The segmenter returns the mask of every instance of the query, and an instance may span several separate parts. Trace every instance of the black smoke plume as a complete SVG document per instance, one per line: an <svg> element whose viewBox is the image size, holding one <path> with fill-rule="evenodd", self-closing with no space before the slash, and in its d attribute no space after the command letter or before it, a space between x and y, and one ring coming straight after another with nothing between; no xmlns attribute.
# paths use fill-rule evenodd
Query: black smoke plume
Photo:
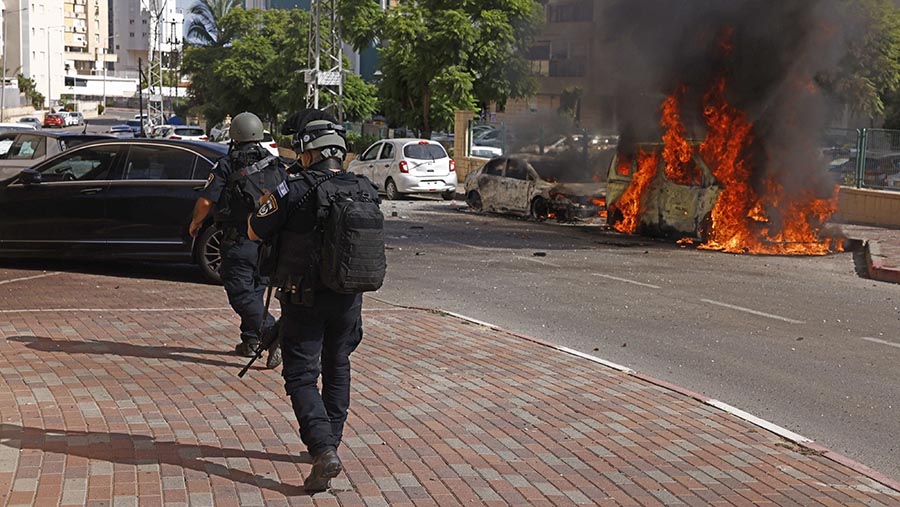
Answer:
<svg viewBox="0 0 900 507"><path fill-rule="evenodd" d="M754 172L758 175L776 172L789 191L792 185L808 186L811 181L820 183L822 193L829 192L818 155L821 135L826 122L826 96L816 83L816 76L835 68L841 55L843 36L839 19L839 0L615 0L601 13L602 25L601 45L604 49L598 63L608 69L616 100L620 131L620 149L626 149L629 144L660 139L659 104L679 86L687 87L681 110L689 136L701 140L706 136L702 112L703 96L718 78L727 78L727 99L730 104L746 113L753 124L753 148Z"/></svg>

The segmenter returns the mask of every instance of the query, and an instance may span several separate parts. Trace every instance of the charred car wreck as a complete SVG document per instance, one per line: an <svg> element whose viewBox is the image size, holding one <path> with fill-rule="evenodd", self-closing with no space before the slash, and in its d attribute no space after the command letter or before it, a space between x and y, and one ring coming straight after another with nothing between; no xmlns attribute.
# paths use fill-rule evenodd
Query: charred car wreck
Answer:
<svg viewBox="0 0 900 507"><path fill-rule="evenodd" d="M565 162L535 155L518 155L509 157L498 157L489 161L476 171L469 174L465 181L466 202L472 210L527 216L537 219L556 219L562 221L569 221L581 218L605 216L605 186L592 181L590 176L581 177ZM542 170L537 171L535 164Z"/></svg>
<svg viewBox="0 0 900 507"><path fill-rule="evenodd" d="M721 191L721 186L704 160L695 151L686 162L688 173L697 175L689 181L675 182L667 176L666 163L661 154L665 146L661 143L637 144L632 153L618 152L609 164L607 179L609 210L607 223L620 232L678 238L691 237L703 242L710 226L711 214Z"/></svg>

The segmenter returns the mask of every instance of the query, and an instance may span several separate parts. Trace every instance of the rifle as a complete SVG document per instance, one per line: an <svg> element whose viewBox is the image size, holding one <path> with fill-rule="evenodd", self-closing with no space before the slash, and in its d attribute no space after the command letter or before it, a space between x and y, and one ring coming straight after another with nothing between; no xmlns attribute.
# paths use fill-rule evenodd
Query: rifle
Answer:
<svg viewBox="0 0 900 507"><path fill-rule="evenodd" d="M244 376L257 359L261 357L263 351L269 349L274 342L278 339L280 332L280 323L276 321L274 325L268 329L268 333L263 333L265 326L265 319L268 314L273 288L270 284L268 288L264 312L263 313L264 318L259 330L260 341L254 355L238 374L239 379Z"/></svg>

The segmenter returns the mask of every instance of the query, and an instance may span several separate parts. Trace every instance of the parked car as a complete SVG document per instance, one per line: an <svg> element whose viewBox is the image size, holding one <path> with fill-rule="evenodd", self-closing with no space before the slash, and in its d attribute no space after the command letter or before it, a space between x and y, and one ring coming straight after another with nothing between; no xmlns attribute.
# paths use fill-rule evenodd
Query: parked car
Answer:
<svg viewBox="0 0 900 507"><path fill-rule="evenodd" d="M691 160L697 170L699 181L694 185L676 184L665 176L665 160L659 155L655 174L646 192L641 199L641 206L638 218L638 232L654 235L678 238L689 236L705 241L704 231L709 229L711 214L722 188L705 161L695 151ZM607 172L608 204L608 223L614 226L624 218L619 206L620 200L630 185L633 177L638 169L637 157L625 155L619 151L611 160ZM645 152L661 152L664 147L662 143L644 143L635 146L634 153Z"/></svg>
<svg viewBox="0 0 900 507"><path fill-rule="evenodd" d="M17 123L33 126L36 130L42 127L42 121L36 117L31 116L29 117L23 117L18 119Z"/></svg>
<svg viewBox="0 0 900 507"><path fill-rule="evenodd" d="M206 277L212 281L219 281L221 231L209 219L195 241L188 233L194 204L216 160L226 154L227 148L216 144L184 141L129 139L109 139L80 145L48 159L0 185L0 256L23 258L27 257L138 260L197 263Z"/></svg>
<svg viewBox="0 0 900 507"><path fill-rule="evenodd" d="M210 130L210 136L213 142L228 145L231 141L228 128L220 125ZM278 146L270 132L264 129L263 134L263 140L260 144L273 156L279 156Z"/></svg>
<svg viewBox="0 0 900 507"><path fill-rule="evenodd" d="M4 180L18 175L23 169L34 166L48 157L53 156L77 145L96 140L110 139L111 136L100 134L86 134L29 130L27 131L11 132L0 134L0 180Z"/></svg>
<svg viewBox="0 0 900 507"><path fill-rule="evenodd" d="M52 113L46 115L43 121L43 128L51 128L55 127L57 128L61 128L65 126L65 121L62 115L56 113Z"/></svg>
<svg viewBox="0 0 900 507"><path fill-rule="evenodd" d="M131 126L127 125L117 125L115 126L111 126L107 133L115 137L120 138L135 138L134 132Z"/></svg>
<svg viewBox="0 0 900 507"><path fill-rule="evenodd" d="M157 133L158 137L163 138L178 140L208 141L209 138L201 127L195 126L181 126L167 125L157 131L155 127L154 129Z"/></svg>
<svg viewBox="0 0 900 507"><path fill-rule="evenodd" d="M28 124L15 122L17 123L0 123L0 133L7 132L26 131L30 131L37 130L35 126Z"/></svg>
<svg viewBox="0 0 900 507"><path fill-rule="evenodd" d="M879 151L873 150L867 152L863 169L863 184L868 187L891 187L895 186L894 182L900 179L900 152L894 151ZM829 162L828 170L836 184L855 185L857 174L857 153L854 149L847 157L838 158Z"/></svg>
<svg viewBox="0 0 900 507"><path fill-rule="evenodd" d="M537 219L555 218L561 220L601 216L605 209L605 186L592 181L590 174L582 174L569 165L548 157L539 157L522 154L517 156L493 158L476 171L468 175L465 181L466 202L471 209L492 212L528 216ZM540 173L532 162L542 167Z"/></svg>
<svg viewBox="0 0 900 507"><path fill-rule="evenodd" d="M470 155L473 157L488 158L492 158L502 156L503 153L501 148L486 146L479 146L473 145L470 150Z"/></svg>
<svg viewBox="0 0 900 507"><path fill-rule="evenodd" d="M144 121L144 133L142 133L142 122L139 118L134 120L127 120L125 124L130 128L135 138L136 137L140 137L148 134L151 130L149 125Z"/></svg>
<svg viewBox="0 0 900 507"><path fill-rule="evenodd" d="M84 125L84 118L82 113L77 111L73 112L68 112L65 118L65 126L79 126Z"/></svg>
<svg viewBox="0 0 900 507"><path fill-rule="evenodd" d="M454 198L458 181L454 162L441 144L432 140L404 138L378 141L365 150L362 155L349 164L348 171L368 177L391 200L401 198L403 194L426 193L440 193L445 200Z"/></svg>

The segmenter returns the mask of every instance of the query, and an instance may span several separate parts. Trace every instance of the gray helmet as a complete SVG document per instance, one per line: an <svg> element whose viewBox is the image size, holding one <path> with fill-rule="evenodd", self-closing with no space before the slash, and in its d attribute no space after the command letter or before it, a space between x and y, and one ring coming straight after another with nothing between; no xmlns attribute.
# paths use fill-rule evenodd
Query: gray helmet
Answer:
<svg viewBox="0 0 900 507"><path fill-rule="evenodd" d="M264 138L263 131L264 129L261 120L254 114L250 112L242 112L232 119L229 129L229 136L232 141L239 143L255 141L262 141Z"/></svg>
<svg viewBox="0 0 900 507"><path fill-rule="evenodd" d="M311 150L321 150L323 158L338 158L343 159L347 151L345 136L345 130L343 126L334 122L326 120L314 120L306 123L302 130L296 133L293 140L293 147L295 152L300 153Z"/></svg>

